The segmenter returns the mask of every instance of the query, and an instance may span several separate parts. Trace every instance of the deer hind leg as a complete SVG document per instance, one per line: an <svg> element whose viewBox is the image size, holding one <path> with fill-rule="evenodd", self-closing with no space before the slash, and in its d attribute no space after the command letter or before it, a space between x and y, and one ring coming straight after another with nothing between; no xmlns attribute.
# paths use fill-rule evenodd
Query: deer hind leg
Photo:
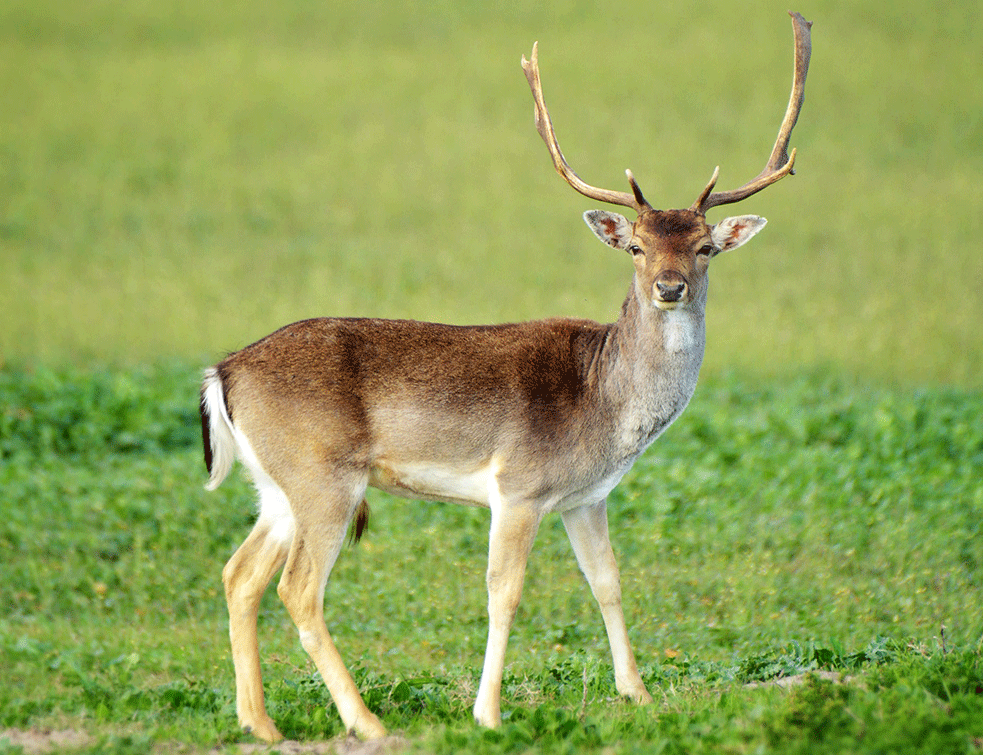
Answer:
<svg viewBox="0 0 983 755"><path fill-rule="evenodd" d="M493 501L487 574L489 623L487 645L481 679L474 709L474 717L479 724L496 729L501 724L501 687L507 642L521 596L527 562L541 519L541 513L533 506L516 505L510 506Z"/></svg>
<svg viewBox="0 0 983 755"><path fill-rule="evenodd" d="M229 628L237 690L237 715L243 728L267 742L276 742L283 738L266 711L261 675L257 633L257 615L262 596L270 580L286 559L293 531L293 523L286 500L281 491L270 482L260 486L261 514L251 533L225 566L223 576L230 621Z"/></svg>
<svg viewBox="0 0 983 755"><path fill-rule="evenodd" d="M578 562L599 605L605 625L611 648L617 689L620 694L633 699L640 704L652 702L652 697L646 689L638 671L634 654L630 645L623 612L619 570L610 544L605 501L596 504L580 507L563 512L562 518Z"/></svg>
<svg viewBox="0 0 983 755"><path fill-rule="evenodd" d="M290 492L297 526L278 588L279 595L298 628L302 645L315 664L333 699L346 729L364 739L380 738L386 734L386 730L376 716L368 710L329 633L324 620L324 593L329 575L344 543L350 521L363 497L366 485L365 480L345 486L341 480L322 478L309 482L295 494Z"/></svg>

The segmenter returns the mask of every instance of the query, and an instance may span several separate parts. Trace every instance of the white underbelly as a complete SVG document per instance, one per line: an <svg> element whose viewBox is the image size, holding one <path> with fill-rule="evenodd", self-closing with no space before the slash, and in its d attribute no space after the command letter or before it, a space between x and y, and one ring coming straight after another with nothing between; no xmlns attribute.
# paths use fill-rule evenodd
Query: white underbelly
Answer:
<svg viewBox="0 0 983 755"><path fill-rule="evenodd" d="M452 465L418 462L393 463L380 459L370 470L368 485L400 497L494 508L501 504L508 505L507 494L504 500L497 476L503 470L495 458L481 466L457 467ZM630 468L630 462L604 476L586 483L567 482L549 491L539 502L545 509L544 513L559 512L596 503L606 498Z"/></svg>
<svg viewBox="0 0 983 755"><path fill-rule="evenodd" d="M451 465L415 462L403 463L391 463L379 460L370 470L369 485L396 496L402 497L488 507L497 487L495 466L491 463L476 467L455 467Z"/></svg>

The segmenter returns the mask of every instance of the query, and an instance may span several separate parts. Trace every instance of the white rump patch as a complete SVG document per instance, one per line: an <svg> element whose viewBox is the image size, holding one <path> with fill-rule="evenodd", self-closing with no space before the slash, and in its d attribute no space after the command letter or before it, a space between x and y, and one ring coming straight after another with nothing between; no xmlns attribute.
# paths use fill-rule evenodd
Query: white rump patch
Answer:
<svg viewBox="0 0 983 755"><path fill-rule="evenodd" d="M295 530L295 521L287 496L279 486L263 469L245 433L233 426L233 433L241 462L247 469L259 496L259 522L266 522L271 527L269 536L282 543L292 542Z"/></svg>
<svg viewBox="0 0 983 755"><path fill-rule="evenodd" d="M237 455L247 470L259 495L259 520L268 523L270 527L270 536L283 543L288 543L292 540L295 529L294 518L286 495L262 467L246 435L231 422L225 403L221 381L216 370L210 367L205 373L203 388L203 398L209 420L209 430L212 452L212 466L210 479L205 488L214 491L228 474Z"/></svg>
<svg viewBox="0 0 983 755"><path fill-rule="evenodd" d="M259 504L260 508L259 521L269 523L270 529L268 537L284 544L289 544L293 539L296 527L294 518L287 498L283 491L266 475L263 482L255 481L255 485L259 494Z"/></svg>

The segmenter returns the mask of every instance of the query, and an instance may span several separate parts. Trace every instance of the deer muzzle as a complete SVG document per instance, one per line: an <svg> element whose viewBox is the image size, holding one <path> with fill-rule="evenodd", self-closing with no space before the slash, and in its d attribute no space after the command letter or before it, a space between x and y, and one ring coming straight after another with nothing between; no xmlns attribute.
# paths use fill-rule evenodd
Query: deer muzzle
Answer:
<svg viewBox="0 0 983 755"><path fill-rule="evenodd" d="M664 271L656 278L653 289L654 299L654 304L661 309L668 310L673 309L685 301L688 293L688 286L684 277L675 271Z"/></svg>

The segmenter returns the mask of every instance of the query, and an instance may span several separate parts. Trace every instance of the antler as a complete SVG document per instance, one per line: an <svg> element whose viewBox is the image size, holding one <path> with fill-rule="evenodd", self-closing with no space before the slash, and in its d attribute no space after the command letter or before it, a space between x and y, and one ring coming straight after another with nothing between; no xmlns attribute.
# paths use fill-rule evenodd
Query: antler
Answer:
<svg viewBox="0 0 983 755"><path fill-rule="evenodd" d="M731 191L712 193L719 174L719 165L715 170L710 181L691 208L703 214L711 208L740 201L758 192L789 174L794 174L793 166L796 153L794 148L789 156L787 151L791 133L795 125L804 100L804 89L811 53L811 31L812 22L806 21L802 15L789 11L792 18L795 44L795 59L793 84L789 102L778 136L766 166L758 176L739 188Z"/></svg>
<svg viewBox="0 0 983 755"><path fill-rule="evenodd" d="M535 123L537 130L547 146L557 171L571 187L585 196L603 202L632 208L639 213L652 209L644 197L630 169L625 171L633 193L596 188L586 183L570 168L558 144L549 113L545 104L538 65L538 42L535 42L532 50L531 61L522 56L521 63L533 95L535 102Z"/></svg>

